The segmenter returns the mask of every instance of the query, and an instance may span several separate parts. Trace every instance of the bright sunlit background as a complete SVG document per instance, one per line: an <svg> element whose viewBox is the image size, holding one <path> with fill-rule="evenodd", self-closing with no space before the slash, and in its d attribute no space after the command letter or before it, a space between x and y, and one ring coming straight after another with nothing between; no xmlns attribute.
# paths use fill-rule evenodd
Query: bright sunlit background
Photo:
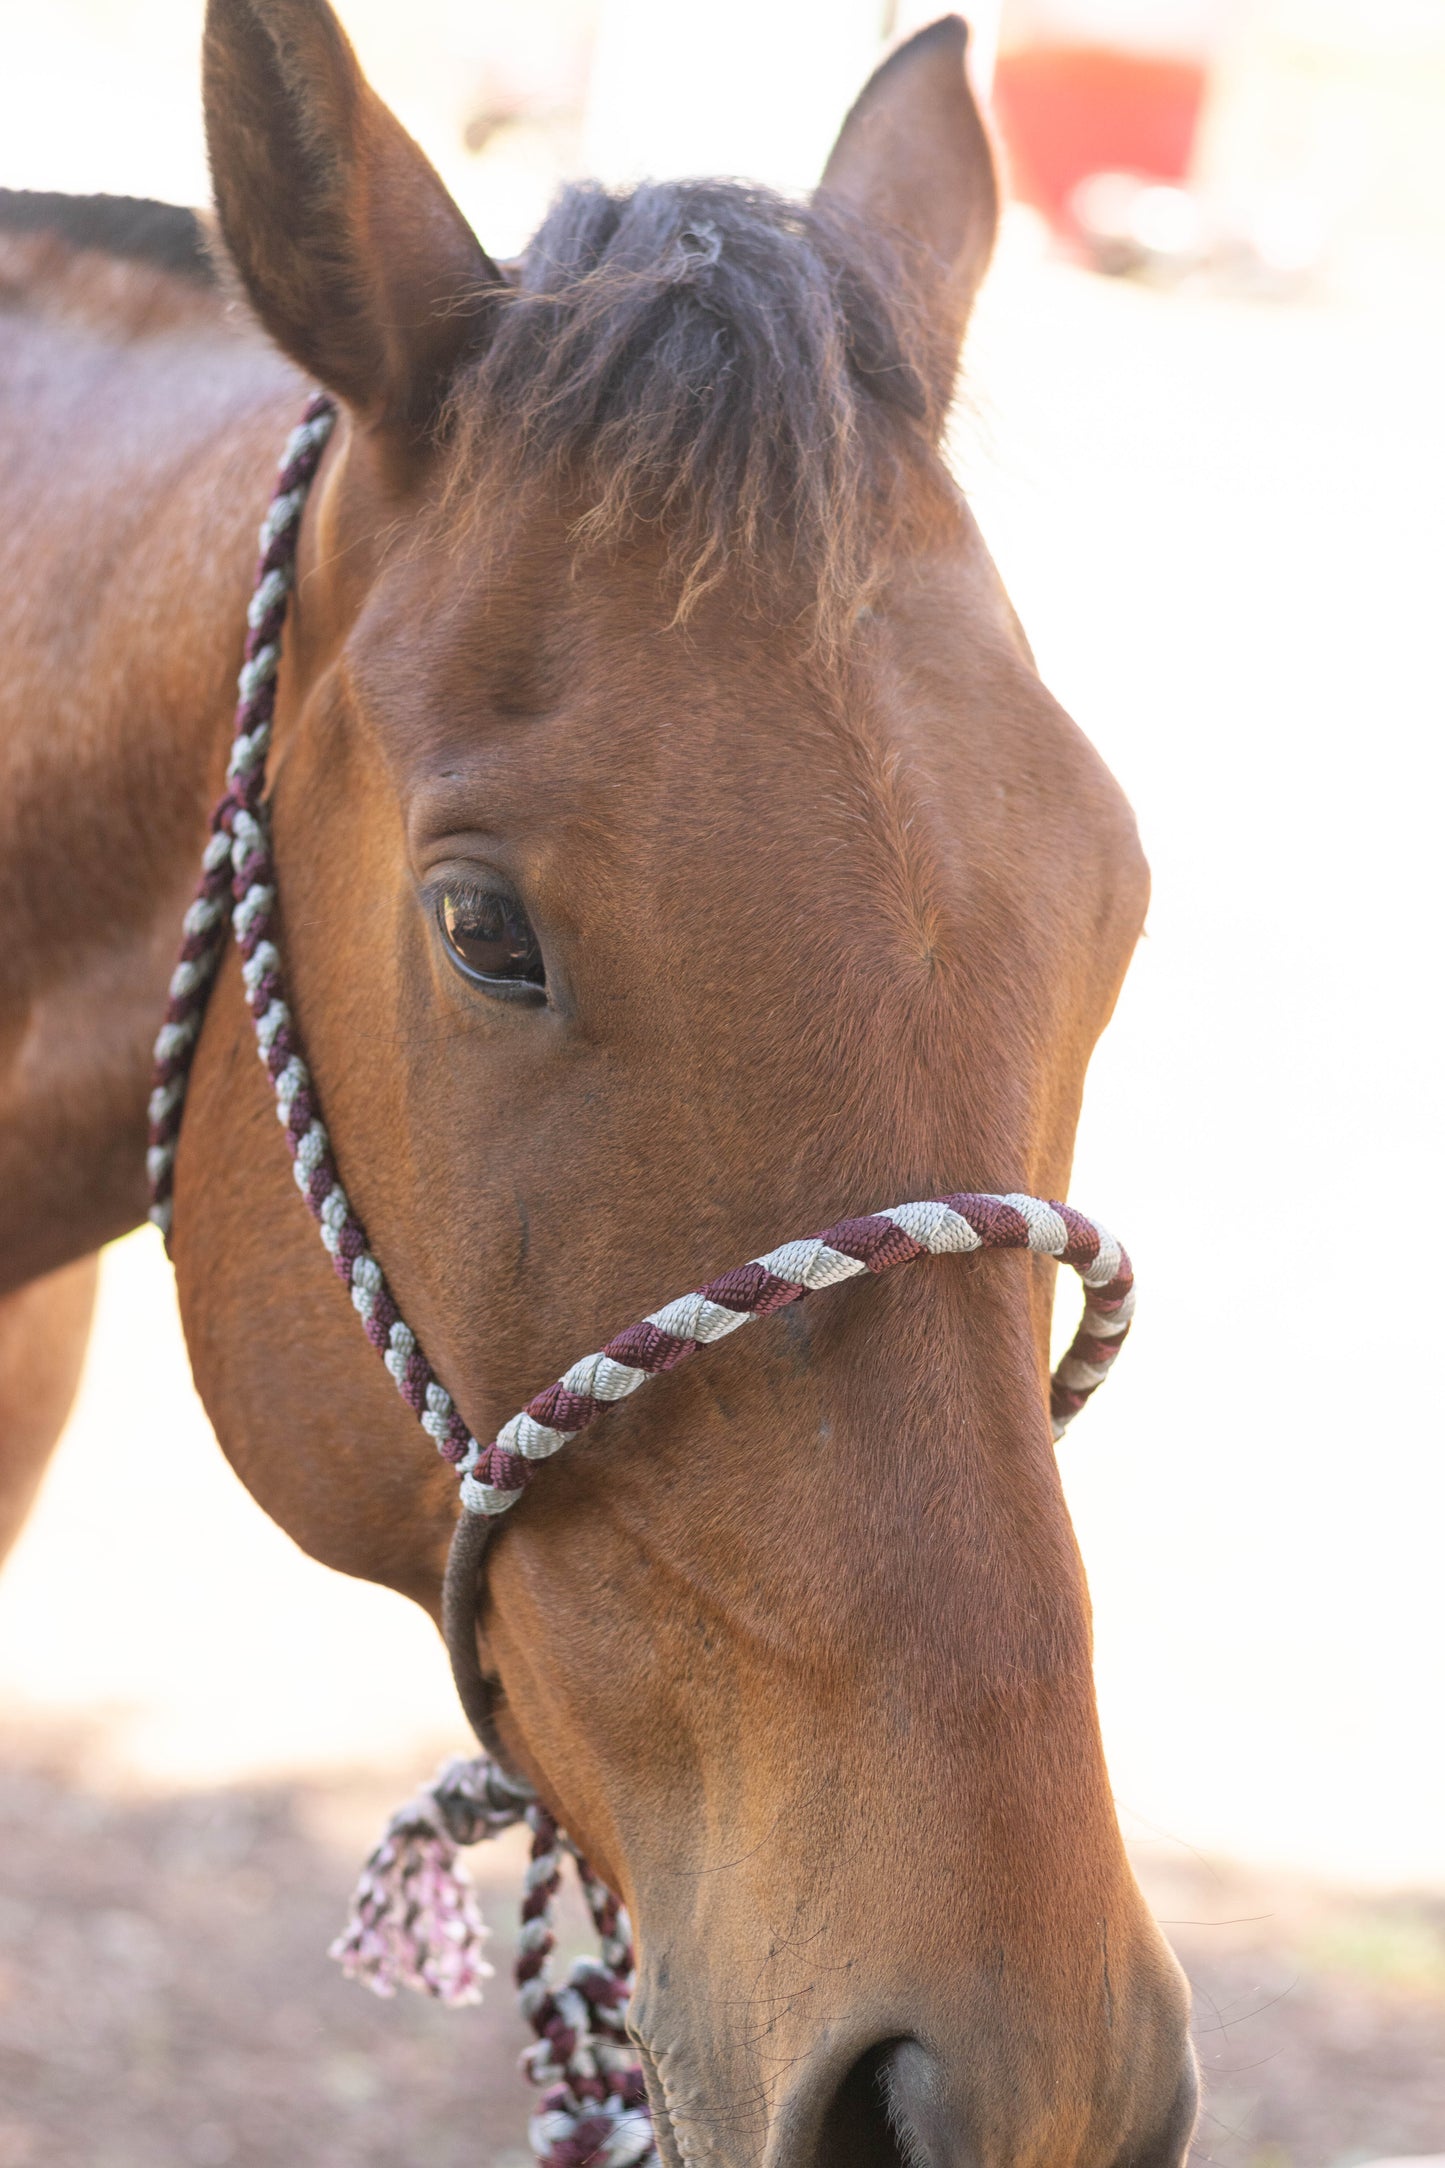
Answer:
<svg viewBox="0 0 1445 2168"><path fill-rule="evenodd" d="M1139 1324L1113 1380L1061 1449L1096 1608L1100 1700L1120 1812L1140 1854L1201 1851L1356 1885L1445 1888L1445 1471L1438 1388L1439 958L1445 338L1445 8L1431 0L1024 0L980 13L975 65L1006 129L1017 195L979 312L953 437L957 464L1051 686L1106 755L1135 804L1156 876L1149 932L1092 1073L1072 1194L1125 1235L1140 1271ZM229 1476L192 1395L160 1247L144 1234L111 1252L86 1384L36 1515L0 1587L0 1712L27 1726L83 1721L95 1764L132 1786L184 1786L427 1756L461 1738L443 1662L419 1615L303 1560ZM934 11L846 0L342 0L363 60L498 255L517 249L562 178L721 169L805 189L882 43ZM197 75L200 0L55 0L0 15L0 182L204 198ZM1064 127L1086 79L1103 136Z"/></svg>

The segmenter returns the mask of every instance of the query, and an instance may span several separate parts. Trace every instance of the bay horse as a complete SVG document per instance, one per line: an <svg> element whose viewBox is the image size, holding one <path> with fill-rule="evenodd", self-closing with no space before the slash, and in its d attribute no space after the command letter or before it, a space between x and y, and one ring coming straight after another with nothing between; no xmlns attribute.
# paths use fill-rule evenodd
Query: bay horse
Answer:
<svg viewBox="0 0 1445 2168"><path fill-rule="evenodd" d="M339 1159L408 1316L475 1427L499 1419L625 1319L789 1233L938 1185L1064 1195L1084 1073L1142 925L1148 877L1123 794L1042 683L939 441L996 221L996 178L952 17L901 45L862 92L806 207L731 183L568 188L518 263L496 264L363 76L326 0L209 0L203 70L219 247L188 212L112 199L0 199L4 683L0 683L0 1442L13 1522L61 1422L86 1332L96 1250L143 1220L150 1050L225 751L258 519L278 447L314 381L342 410L305 516L277 713L271 801L291 983ZM493 1539L473 1632L503 1754L561 1817L633 1913L641 1968L632 2010L664 2161L728 2168L1178 2168L1197 2099L1183 1982L1126 1866L1092 1699L1089 1607L1044 1412L1052 1266L1018 1255L954 1260L782 1313L638 1396L540 1477ZM265 1509L313 1556L438 1608L456 1487L367 1350L297 1198L230 948L201 1034L175 1171L174 1265L195 1379L228 1459ZM96 1467L95 1512L126 1470Z"/></svg>

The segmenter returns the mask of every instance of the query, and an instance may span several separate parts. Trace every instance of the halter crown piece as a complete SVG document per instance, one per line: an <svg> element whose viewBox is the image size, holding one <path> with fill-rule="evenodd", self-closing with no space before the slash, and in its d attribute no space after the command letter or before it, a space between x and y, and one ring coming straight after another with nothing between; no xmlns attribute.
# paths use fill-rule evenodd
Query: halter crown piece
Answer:
<svg viewBox="0 0 1445 2168"><path fill-rule="evenodd" d="M342 1185L284 986L276 916L277 882L264 789L284 617L294 580L301 513L337 416L333 400L317 393L287 444L261 537L226 785L215 811L157 1045L149 1114L150 1216L170 1242L175 1153L192 1059L230 918L249 1007L300 1191L372 1345L444 1459L457 1466L466 1513L499 1516L521 1499L537 1468L607 1409L708 1344L802 1297L864 1274L877 1275L925 1256L993 1249L1030 1250L1074 1267L1087 1291L1081 1324L1050 1385L1055 1439L1104 1378L1128 1331L1134 1305L1132 1268L1118 1241L1070 1206L1022 1195L948 1194L848 1219L735 1268L629 1326L539 1394L484 1447L472 1434L403 1317ZM530 1790L486 1757L448 1764L432 1786L394 1816L359 1882L350 1922L332 1950L348 1973L384 1996L407 1984L452 2005L479 2000L485 1930L456 1850L524 1820L533 1834L514 1972L522 2008L538 2038L523 2060L530 2078L545 2090L529 2134L541 2168L627 2168L657 2160L641 2071L624 2026L634 1963L626 1914ZM601 1944L601 1960L578 1960L563 1987L550 1984L551 1910L565 1856L572 1856Z"/></svg>

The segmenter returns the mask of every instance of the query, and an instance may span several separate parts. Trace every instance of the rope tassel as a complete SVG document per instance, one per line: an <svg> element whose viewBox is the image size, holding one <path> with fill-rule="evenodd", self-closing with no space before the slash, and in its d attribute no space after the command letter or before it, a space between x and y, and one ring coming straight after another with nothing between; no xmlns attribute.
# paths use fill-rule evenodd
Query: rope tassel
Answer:
<svg viewBox="0 0 1445 2168"><path fill-rule="evenodd" d="M481 2001L481 1982L494 1972L481 1953L488 1934L469 1877L457 1854L460 1846L500 1832L522 1818L531 1795L485 1759L448 1762L433 1784L393 1815L360 1876L347 1924L329 1950L348 1976L384 1998L404 1985L452 2007Z"/></svg>

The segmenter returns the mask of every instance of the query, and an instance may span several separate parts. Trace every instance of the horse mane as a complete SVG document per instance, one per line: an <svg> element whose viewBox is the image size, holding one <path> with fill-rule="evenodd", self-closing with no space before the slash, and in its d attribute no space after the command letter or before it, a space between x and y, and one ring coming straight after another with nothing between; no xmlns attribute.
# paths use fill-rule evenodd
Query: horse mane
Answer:
<svg viewBox="0 0 1445 2168"><path fill-rule="evenodd" d="M711 181L645 185L624 193L585 183L565 189L522 259L485 342L454 384L446 427L457 454L447 501L495 504L499 486L518 494L549 486L574 508L578 544L614 547L644 526L664 535L680 618L727 575L754 598L806 583L806 605L828 646L859 603L900 500L903 470L942 472L932 446L929 384L939 378L899 260L842 207L797 204L762 188Z"/></svg>
<svg viewBox="0 0 1445 2168"><path fill-rule="evenodd" d="M550 490L572 507L578 547L616 548L644 527L662 535L679 619L726 578L742 600L807 613L823 648L836 647L901 516L904 473L943 475L931 441L939 419L929 387L946 377L898 255L841 204L799 204L758 186L707 181L643 185L627 193L582 183L563 190L491 314L490 333L453 384L442 429L453 450L447 508L471 507L478 530L502 501ZM168 274L197 291L222 284L202 213L145 198L0 189L0 233L46 236Z"/></svg>
<svg viewBox="0 0 1445 2168"><path fill-rule="evenodd" d="M112 194L84 195L0 188L0 231L21 234L49 234L82 248L145 264L203 286L216 286L218 276L207 246L205 223L198 211L153 200Z"/></svg>

